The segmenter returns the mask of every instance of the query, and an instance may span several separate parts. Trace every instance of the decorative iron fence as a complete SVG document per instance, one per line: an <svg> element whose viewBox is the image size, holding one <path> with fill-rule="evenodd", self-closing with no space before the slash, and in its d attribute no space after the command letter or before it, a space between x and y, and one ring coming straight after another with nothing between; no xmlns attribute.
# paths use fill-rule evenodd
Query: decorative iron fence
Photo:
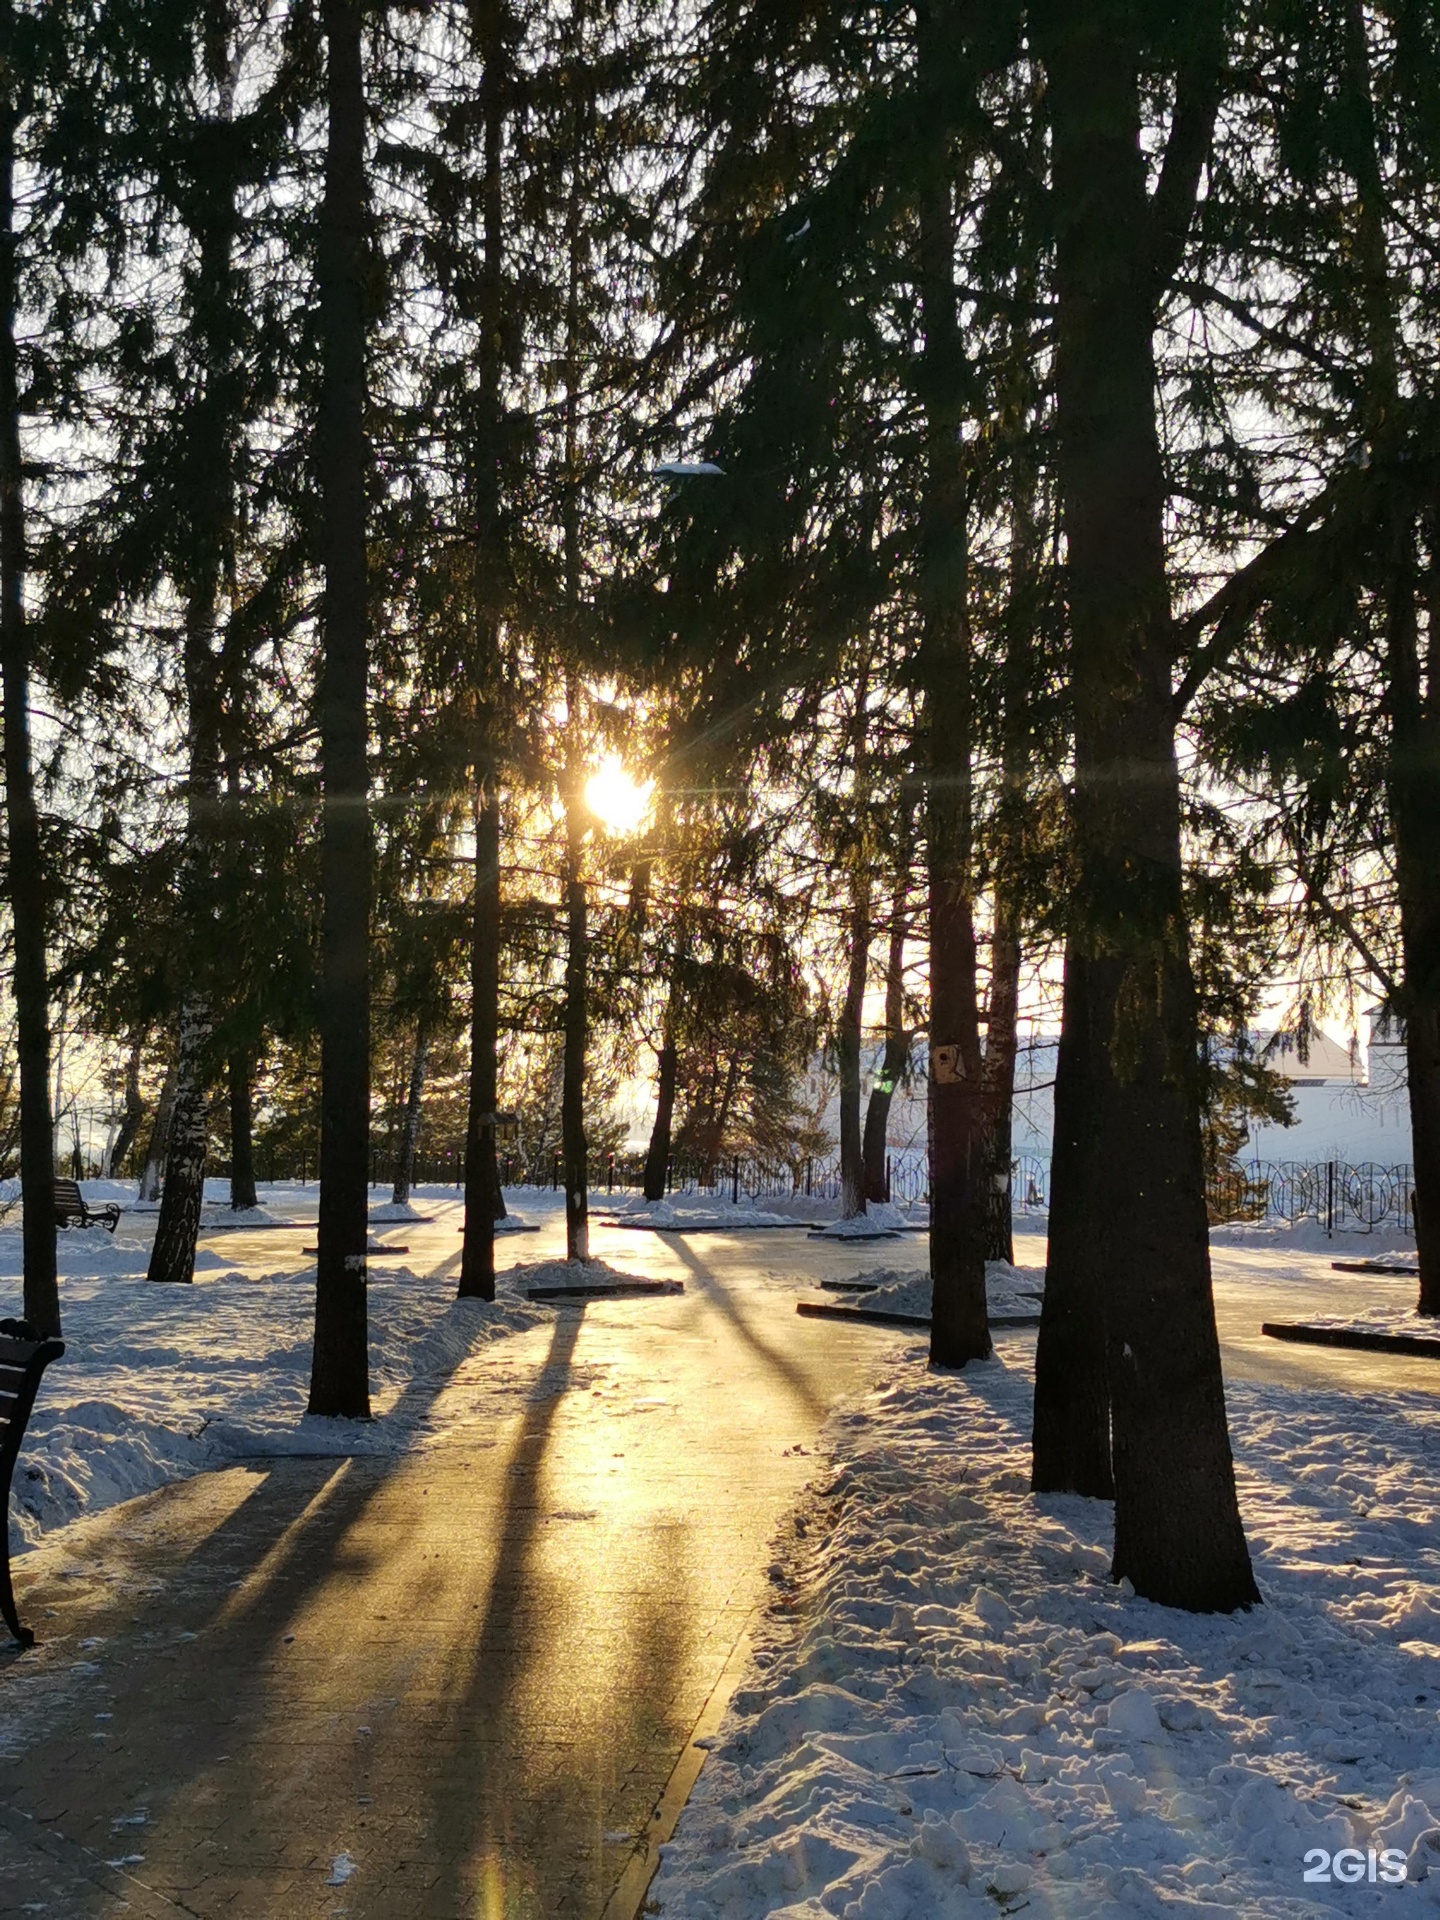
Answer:
<svg viewBox="0 0 1440 1920"><path fill-rule="evenodd" d="M1384 1229L1407 1234L1414 1231L1414 1179L1411 1165L1349 1164L1331 1160L1323 1163L1259 1162L1226 1170L1210 1181L1208 1194L1212 1220L1219 1222L1268 1221L1291 1223L1313 1220L1330 1234L1337 1230L1369 1232Z"/></svg>
<svg viewBox="0 0 1440 1920"><path fill-rule="evenodd" d="M1400 1165L1258 1161L1221 1170L1206 1183L1211 1222L1315 1222L1326 1230L1413 1232L1413 1167ZM838 1156L774 1163L732 1155L708 1164L675 1155L668 1170L666 1191L675 1194L710 1194L734 1200L799 1199L836 1200L841 1192ZM889 1200L898 1205L924 1204L930 1196L927 1157L913 1149L887 1157L886 1183ZM1050 1199L1050 1163L1032 1156L1012 1162L1012 1207L1021 1216L1047 1211ZM644 1155L620 1153L592 1156L587 1174L592 1193L638 1191L643 1183ZM501 1176L507 1187L558 1188L563 1180L559 1153L526 1163L513 1155L501 1155ZM463 1155L457 1151L417 1154L411 1179L415 1185L463 1185ZM393 1156L378 1150L372 1156L372 1184L390 1184L394 1175ZM282 1177L314 1178L316 1169L297 1164Z"/></svg>

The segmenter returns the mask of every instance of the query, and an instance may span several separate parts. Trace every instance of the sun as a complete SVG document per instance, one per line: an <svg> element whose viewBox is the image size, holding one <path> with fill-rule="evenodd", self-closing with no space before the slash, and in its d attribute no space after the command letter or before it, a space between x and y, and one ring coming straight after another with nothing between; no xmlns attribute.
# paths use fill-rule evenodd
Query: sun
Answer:
<svg viewBox="0 0 1440 1920"><path fill-rule="evenodd" d="M638 784L626 770L617 755L611 754L606 757L587 781L584 792L586 805L609 833L619 835L634 833L648 817L655 783L652 779Z"/></svg>

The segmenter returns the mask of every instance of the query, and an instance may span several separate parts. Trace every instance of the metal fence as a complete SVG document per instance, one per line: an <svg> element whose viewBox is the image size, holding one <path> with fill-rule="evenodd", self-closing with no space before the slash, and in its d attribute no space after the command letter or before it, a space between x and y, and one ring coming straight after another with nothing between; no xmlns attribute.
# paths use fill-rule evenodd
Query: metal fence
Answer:
<svg viewBox="0 0 1440 1920"><path fill-rule="evenodd" d="M1414 1184L1412 1166L1338 1162L1253 1162L1219 1170L1207 1179L1207 1205L1212 1223L1267 1222L1292 1224L1311 1220L1331 1233L1337 1230L1414 1232ZM1018 1214L1049 1208L1050 1170L1046 1162L1026 1158L1015 1163L1012 1176L1013 1207Z"/></svg>
<svg viewBox="0 0 1440 1920"><path fill-rule="evenodd" d="M838 1199L842 1189L838 1156L769 1163L747 1156L724 1155L711 1162L676 1154L667 1169L666 1192L680 1194L706 1193L739 1199L796 1198ZM639 1191L643 1184L645 1155L622 1152L590 1156L587 1181L592 1191ZM558 1151L528 1158L502 1153L500 1159L501 1179L507 1187L558 1188L563 1182L563 1164ZM928 1199L928 1171L922 1155L887 1156L886 1181L888 1195L897 1205ZM415 1156L411 1183L463 1185L463 1153L447 1151ZM371 1154L371 1184L392 1184L395 1170L394 1155L378 1149ZM306 1177L298 1164L290 1177Z"/></svg>
<svg viewBox="0 0 1440 1920"><path fill-rule="evenodd" d="M1410 1165L1280 1162L1254 1162L1220 1170L1206 1182L1211 1222L1316 1222L1326 1230L1413 1232L1413 1170ZM839 1199L841 1186L838 1156L771 1163L744 1156L729 1156L710 1163L675 1155L668 1170L666 1191L678 1194L706 1193L738 1201L783 1198ZM929 1198L927 1156L913 1149L886 1157L886 1194L896 1204L924 1204ZM1012 1207L1021 1216L1047 1211L1050 1199L1050 1163L1030 1156L1012 1162ZM587 1174L592 1192L638 1191L643 1184L644 1155L619 1153L592 1156ZM557 1152L527 1163L512 1155L501 1155L501 1175L506 1186L559 1188L564 1176ZM456 1151L416 1155L413 1183L463 1185L463 1154ZM372 1183L389 1185L394 1175L393 1157L378 1150L372 1157Z"/></svg>
<svg viewBox="0 0 1440 1920"><path fill-rule="evenodd" d="M1414 1179L1411 1165L1349 1164L1330 1160L1322 1163L1256 1162L1225 1171L1210 1182L1209 1199L1212 1219L1219 1221L1317 1222L1329 1233L1339 1230L1372 1232L1382 1229L1408 1234L1414 1231Z"/></svg>

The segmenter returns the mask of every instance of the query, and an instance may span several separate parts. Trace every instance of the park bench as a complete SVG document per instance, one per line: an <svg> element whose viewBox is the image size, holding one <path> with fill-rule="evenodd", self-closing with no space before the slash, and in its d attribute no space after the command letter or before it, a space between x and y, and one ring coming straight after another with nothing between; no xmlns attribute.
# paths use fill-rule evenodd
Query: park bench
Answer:
<svg viewBox="0 0 1440 1920"><path fill-rule="evenodd" d="M118 1224L121 1209L113 1202L93 1210L87 1205L76 1181L69 1179L56 1179L54 1183L54 1201L56 1225L64 1230L79 1225L83 1228L99 1225L114 1233Z"/></svg>
<svg viewBox="0 0 1440 1920"><path fill-rule="evenodd" d="M0 1615L21 1647L34 1646L34 1634L19 1623L11 1582L9 1555L9 1497L14 1467L45 1366L65 1352L64 1342L56 1338L38 1336L24 1322L0 1318L0 1526L4 1526L0 1544Z"/></svg>

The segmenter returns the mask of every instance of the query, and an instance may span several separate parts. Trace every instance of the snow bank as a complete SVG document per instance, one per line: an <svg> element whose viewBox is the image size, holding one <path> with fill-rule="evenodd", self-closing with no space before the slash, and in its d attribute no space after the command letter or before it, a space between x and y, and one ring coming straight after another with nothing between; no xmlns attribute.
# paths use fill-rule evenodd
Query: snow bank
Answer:
<svg viewBox="0 0 1440 1920"><path fill-rule="evenodd" d="M929 1316L932 1302L931 1279L928 1270L880 1268L856 1276L857 1281L870 1282L874 1290L857 1297L856 1304L867 1308ZM1044 1269L1017 1268L1003 1261L986 1262L987 1306L992 1314L1027 1314L1037 1312L1044 1281Z"/></svg>
<svg viewBox="0 0 1440 1920"><path fill-rule="evenodd" d="M613 1205L596 1195L592 1206L597 1218L618 1226L662 1230L692 1230L731 1231L798 1224L791 1215L744 1202L736 1204L715 1195L674 1196L657 1202L645 1202L643 1198L627 1197Z"/></svg>
<svg viewBox="0 0 1440 1920"><path fill-rule="evenodd" d="M909 1215L901 1208L884 1203L870 1203L865 1214L846 1219L834 1219L817 1231L817 1237L840 1239L865 1238L885 1233L897 1233L912 1224Z"/></svg>
<svg viewBox="0 0 1440 1920"><path fill-rule="evenodd" d="M296 1220L294 1208L275 1209L264 1204L249 1208L235 1209L228 1205L218 1206L207 1203L202 1211L200 1230L201 1234L219 1231L236 1231L295 1226L312 1227L313 1221L302 1217ZM134 1211L141 1212L145 1210L137 1207Z"/></svg>
<svg viewBox="0 0 1440 1920"><path fill-rule="evenodd" d="M63 1230L56 1235L57 1271L62 1279L142 1277L147 1273L151 1246L117 1232L114 1236L102 1228ZM19 1280L23 1274L23 1244L19 1227L0 1227L0 1280ZM216 1252L201 1246L195 1257L196 1273L213 1274L226 1270L232 1263Z"/></svg>
<svg viewBox="0 0 1440 1920"><path fill-rule="evenodd" d="M1397 1307L1392 1309L1381 1306L1358 1314L1318 1314L1306 1312L1303 1316L1303 1325L1321 1328L1387 1335L1412 1335L1440 1342L1440 1319Z"/></svg>
<svg viewBox="0 0 1440 1920"><path fill-rule="evenodd" d="M312 1420L306 1416L313 1321L315 1267L258 1277L231 1271L208 1277L222 1262L202 1249L194 1287L152 1286L144 1281L144 1250L134 1271L107 1278L108 1268L66 1282L62 1297L67 1354L47 1371L14 1480L11 1541L17 1551L71 1519L235 1458L274 1452L398 1452L425 1439L436 1395L463 1359L488 1341L543 1320L553 1310L524 1298L536 1270L513 1267L497 1276L497 1302L455 1301L453 1277L418 1276L406 1267L371 1266L368 1286L373 1423ZM0 1284L0 1316L20 1312L19 1286ZM109 1235L86 1234L89 1251L109 1246Z"/></svg>
<svg viewBox="0 0 1440 1920"><path fill-rule="evenodd" d="M903 1377L831 1424L834 1467L778 1551L773 1602L757 1635L754 1671L738 1693L650 1893L664 1920L941 1920L1024 1910L1079 1920L1120 1912L1208 1916L1386 1910L1397 1888L1305 1883L1306 1852L1354 1847L1437 1867L1436 1879L1398 1892L1408 1912L1440 1879L1440 1432L1434 1400L1230 1387L1243 1502L1266 1606L1232 1617L1194 1617L1142 1602L1107 1581L1112 1512L1106 1503L1028 1494L1029 1379L995 1362L946 1377L902 1361Z"/></svg>
<svg viewBox="0 0 1440 1920"><path fill-rule="evenodd" d="M398 1202L391 1201L369 1207L368 1218L371 1224L380 1224L392 1222L424 1222L431 1218L409 1202Z"/></svg>
<svg viewBox="0 0 1440 1920"><path fill-rule="evenodd" d="M615 1269L602 1259L571 1260L555 1259L525 1264L512 1270L516 1284L524 1288L537 1287L560 1287L613 1288L654 1285L654 1276L642 1276ZM683 1291L677 1282L675 1291Z"/></svg>
<svg viewBox="0 0 1440 1920"><path fill-rule="evenodd" d="M1369 1232L1351 1225L1338 1227L1328 1236L1323 1224L1309 1219L1289 1223L1281 1221L1237 1222L1212 1225L1209 1236L1212 1247L1241 1246L1319 1253L1336 1258L1371 1258L1383 1254L1415 1251L1414 1235L1383 1227Z"/></svg>

